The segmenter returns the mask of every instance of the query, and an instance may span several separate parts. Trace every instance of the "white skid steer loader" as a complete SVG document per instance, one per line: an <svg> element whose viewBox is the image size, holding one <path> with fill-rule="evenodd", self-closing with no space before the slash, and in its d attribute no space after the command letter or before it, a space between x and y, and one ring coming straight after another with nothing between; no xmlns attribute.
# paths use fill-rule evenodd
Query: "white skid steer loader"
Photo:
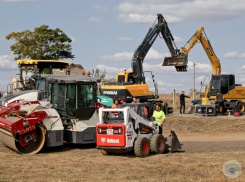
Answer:
<svg viewBox="0 0 245 182"><path fill-rule="evenodd" d="M160 132L160 127L153 122L149 121L142 117L137 114L133 109L129 107L114 109L102 108L99 109L99 123L96 128L97 142L97 148L102 150L102 154L106 155L116 153L122 153L132 151L134 151L135 155L139 157L143 157L148 156L150 152L159 154L167 151L174 152L181 149L181 145L174 131L171 131L171 133L168 137L164 137Z"/></svg>

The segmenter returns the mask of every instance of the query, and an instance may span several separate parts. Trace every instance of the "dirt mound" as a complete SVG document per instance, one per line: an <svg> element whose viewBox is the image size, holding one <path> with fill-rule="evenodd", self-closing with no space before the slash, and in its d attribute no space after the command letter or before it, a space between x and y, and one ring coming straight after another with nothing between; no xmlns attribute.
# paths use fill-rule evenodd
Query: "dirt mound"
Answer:
<svg viewBox="0 0 245 182"><path fill-rule="evenodd" d="M211 133L209 134L216 133L245 133L245 123L244 119L236 119L228 117L204 117L192 115L192 117L186 117L180 116L168 115L166 119L166 121L164 125L164 130L168 131L172 129L173 129L178 132L185 133Z"/></svg>

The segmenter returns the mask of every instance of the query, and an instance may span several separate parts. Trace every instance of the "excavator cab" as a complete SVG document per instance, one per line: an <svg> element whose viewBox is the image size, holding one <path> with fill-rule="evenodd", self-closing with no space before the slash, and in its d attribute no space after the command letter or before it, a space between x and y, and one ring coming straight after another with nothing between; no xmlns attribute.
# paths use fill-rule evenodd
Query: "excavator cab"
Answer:
<svg viewBox="0 0 245 182"><path fill-rule="evenodd" d="M223 94L223 95L228 93L230 90L234 89L236 85L235 84L235 76L233 75L212 75L212 76L209 88L209 96L216 96L217 92L218 91Z"/></svg>
<svg viewBox="0 0 245 182"><path fill-rule="evenodd" d="M124 71L126 72L119 72L117 75L116 83L117 82L122 83L126 83L124 82L129 83L134 84L133 74L132 76L133 72L128 72Z"/></svg>
<svg viewBox="0 0 245 182"><path fill-rule="evenodd" d="M162 65L163 66L175 66L177 72L186 72L187 70L188 65L187 67L188 62L187 55L178 55L180 56L165 57L164 61Z"/></svg>

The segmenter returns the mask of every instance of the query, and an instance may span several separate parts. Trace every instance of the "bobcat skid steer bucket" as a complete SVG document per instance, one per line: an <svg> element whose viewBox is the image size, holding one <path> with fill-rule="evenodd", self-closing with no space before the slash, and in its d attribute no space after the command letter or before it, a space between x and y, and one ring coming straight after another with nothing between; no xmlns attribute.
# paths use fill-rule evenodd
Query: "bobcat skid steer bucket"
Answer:
<svg viewBox="0 0 245 182"><path fill-rule="evenodd" d="M187 70L188 65L187 67L188 62L187 55L181 55L179 56L169 57L165 57L164 61L162 65L163 66L175 66L177 72L186 72Z"/></svg>
<svg viewBox="0 0 245 182"><path fill-rule="evenodd" d="M170 153L175 152L183 148L182 147L183 144L180 144L180 143L177 136L173 130L171 130L171 134L167 137L165 138L166 148L167 150L167 146Z"/></svg>

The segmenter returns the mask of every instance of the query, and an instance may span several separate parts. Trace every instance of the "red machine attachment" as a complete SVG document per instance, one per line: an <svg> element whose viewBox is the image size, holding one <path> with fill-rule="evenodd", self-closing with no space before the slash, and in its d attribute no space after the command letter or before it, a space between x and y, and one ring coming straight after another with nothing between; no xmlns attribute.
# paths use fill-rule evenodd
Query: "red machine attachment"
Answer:
<svg viewBox="0 0 245 182"><path fill-rule="evenodd" d="M41 123L44 119L48 117L47 113L44 111L38 111L30 112L39 105L39 101L20 103L19 101L15 101L7 105L9 107L0 107L0 140L3 144L12 149L22 154L34 154L40 151L44 144L45 140L45 132L44 128ZM23 106L27 106L27 110L23 109Z"/></svg>

